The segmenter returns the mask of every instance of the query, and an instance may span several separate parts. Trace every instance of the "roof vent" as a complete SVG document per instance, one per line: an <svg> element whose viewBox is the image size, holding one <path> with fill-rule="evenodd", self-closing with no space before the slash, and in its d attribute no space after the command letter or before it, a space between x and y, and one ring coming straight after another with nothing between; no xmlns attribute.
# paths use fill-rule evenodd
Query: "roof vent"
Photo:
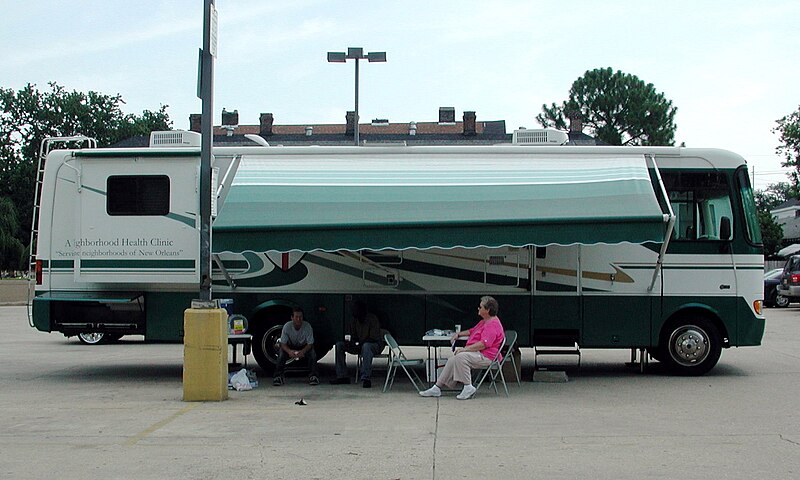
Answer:
<svg viewBox="0 0 800 480"><path fill-rule="evenodd" d="M565 145L570 137L564 132L552 129L523 129L513 131L512 144L529 145Z"/></svg>
<svg viewBox="0 0 800 480"><path fill-rule="evenodd" d="M200 147L201 143L201 133L178 130L172 131L157 131L151 132L149 146L152 147Z"/></svg>

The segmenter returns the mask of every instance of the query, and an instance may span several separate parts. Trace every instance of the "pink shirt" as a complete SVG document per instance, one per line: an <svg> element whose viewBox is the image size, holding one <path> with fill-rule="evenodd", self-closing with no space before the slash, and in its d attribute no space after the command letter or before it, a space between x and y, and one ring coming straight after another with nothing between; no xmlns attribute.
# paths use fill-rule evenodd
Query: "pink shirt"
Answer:
<svg viewBox="0 0 800 480"><path fill-rule="evenodd" d="M480 341L484 343L485 348L479 352L490 360L494 359L505 337L504 330L499 318L495 316L485 320L480 321L477 325L470 330L470 334L466 343L467 346L476 343Z"/></svg>

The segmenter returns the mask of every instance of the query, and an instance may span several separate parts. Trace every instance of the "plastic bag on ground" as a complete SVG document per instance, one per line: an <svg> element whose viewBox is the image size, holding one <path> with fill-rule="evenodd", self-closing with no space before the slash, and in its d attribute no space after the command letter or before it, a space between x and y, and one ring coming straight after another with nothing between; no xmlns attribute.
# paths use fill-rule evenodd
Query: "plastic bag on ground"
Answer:
<svg viewBox="0 0 800 480"><path fill-rule="evenodd" d="M253 387L248 377L246 369L242 369L235 373L234 373L230 379L229 383L234 390L240 391L251 390Z"/></svg>

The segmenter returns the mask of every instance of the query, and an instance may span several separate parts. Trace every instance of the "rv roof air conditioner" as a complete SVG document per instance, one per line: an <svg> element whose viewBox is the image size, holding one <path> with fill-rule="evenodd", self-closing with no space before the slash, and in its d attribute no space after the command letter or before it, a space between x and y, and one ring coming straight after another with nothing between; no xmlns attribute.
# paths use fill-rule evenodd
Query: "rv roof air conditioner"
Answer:
<svg viewBox="0 0 800 480"><path fill-rule="evenodd" d="M513 132L512 143L522 145L562 145L566 144L569 138L567 133L553 129L520 129Z"/></svg>
<svg viewBox="0 0 800 480"><path fill-rule="evenodd" d="M151 132L149 146L152 147L201 147L201 136L199 133L190 131L175 130L173 131L157 131Z"/></svg>

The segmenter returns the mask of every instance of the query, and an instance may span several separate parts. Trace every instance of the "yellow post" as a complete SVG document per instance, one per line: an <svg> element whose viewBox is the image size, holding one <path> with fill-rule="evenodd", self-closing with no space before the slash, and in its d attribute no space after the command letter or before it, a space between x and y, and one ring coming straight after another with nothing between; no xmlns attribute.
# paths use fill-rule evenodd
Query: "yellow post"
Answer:
<svg viewBox="0 0 800 480"><path fill-rule="evenodd" d="M222 401L228 399L227 339L228 331L226 310L222 309L189 309L184 311L184 357L183 380L183 401Z"/></svg>

